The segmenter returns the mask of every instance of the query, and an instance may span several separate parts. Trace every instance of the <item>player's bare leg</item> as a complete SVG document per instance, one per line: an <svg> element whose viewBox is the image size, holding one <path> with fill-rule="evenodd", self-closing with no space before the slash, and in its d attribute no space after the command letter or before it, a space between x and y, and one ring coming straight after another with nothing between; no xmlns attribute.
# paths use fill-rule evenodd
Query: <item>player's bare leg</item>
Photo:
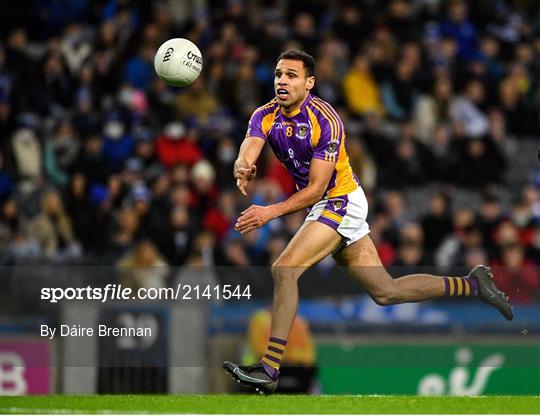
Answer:
<svg viewBox="0 0 540 416"><path fill-rule="evenodd" d="M375 247L368 234L356 242L338 251L334 256L338 264L346 269L349 275L359 282L376 303L383 305L427 300L445 296L445 284L442 278L427 274L418 274L405 276L394 280L385 269L381 262Z"/></svg>
<svg viewBox="0 0 540 416"><path fill-rule="evenodd" d="M272 267L272 273L274 280L274 297L271 332L273 337L287 339L288 335L296 314L298 303L298 280L304 271L330 254L340 244L342 237L333 229L324 224L314 221L309 221L304 224L290 242L286 248L276 261Z"/></svg>
<svg viewBox="0 0 540 416"><path fill-rule="evenodd" d="M236 380L264 394L272 393L277 386L280 362L285 350L288 336L297 312L298 304L298 280L304 271L334 251L341 244L342 237L333 229L324 224L314 221L308 221L302 226L276 261L272 267L272 273L274 281L274 297L272 314L271 335L266 352L260 363L249 366L239 366L226 360L222 367Z"/></svg>
<svg viewBox="0 0 540 416"><path fill-rule="evenodd" d="M450 284L450 295L471 296L478 296L483 300L495 306L507 319L511 320L513 316L511 307L506 296L495 287L489 268L482 266L475 267L467 277L448 278L426 274L419 274L409 275L394 279L388 274L381 262L369 234L356 242L338 251L334 256L337 262L346 269L353 278L360 283L369 295L380 305L386 305L410 302L415 302L438 298L449 295L449 289L448 284Z"/></svg>

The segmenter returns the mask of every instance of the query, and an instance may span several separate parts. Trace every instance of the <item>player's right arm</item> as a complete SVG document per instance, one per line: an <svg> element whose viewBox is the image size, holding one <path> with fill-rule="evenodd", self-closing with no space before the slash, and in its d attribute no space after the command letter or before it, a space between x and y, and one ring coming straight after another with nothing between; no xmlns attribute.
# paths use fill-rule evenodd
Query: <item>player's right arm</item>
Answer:
<svg viewBox="0 0 540 416"><path fill-rule="evenodd" d="M237 181L237 187L243 195L247 195L246 190L247 183L255 177L256 173L256 167L255 163L261 153L265 143L269 129L275 118L277 106L272 101L254 111L250 119L246 135L244 140L240 148L239 153L234 165L234 176Z"/></svg>
<svg viewBox="0 0 540 416"><path fill-rule="evenodd" d="M265 143L264 139L257 137L251 136L245 138L241 145L239 154L234 164L234 176L236 179L236 184L241 193L247 196L246 189L247 183L255 177L256 173L256 166L255 164L262 150Z"/></svg>

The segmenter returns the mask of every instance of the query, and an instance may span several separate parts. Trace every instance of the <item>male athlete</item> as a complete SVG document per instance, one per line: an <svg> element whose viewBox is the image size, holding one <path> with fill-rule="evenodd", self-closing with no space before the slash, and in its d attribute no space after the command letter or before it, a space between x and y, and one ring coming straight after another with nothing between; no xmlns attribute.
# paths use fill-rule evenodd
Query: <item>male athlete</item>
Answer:
<svg viewBox="0 0 540 416"><path fill-rule="evenodd" d="M393 279L384 269L369 235L369 227L366 221L368 207L365 195L350 165L345 148L345 132L339 116L329 104L309 93L315 84L315 63L313 57L302 51L289 50L279 56L275 70L275 98L255 111L250 120L247 132L234 167L234 173L239 191L246 196L246 186L256 173L256 162L267 141L277 157L285 166L296 182L297 192L284 201L268 206L253 205L241 213L234 228L243 235L278 217L307 208L311 208L305 222L273 265L274 292L271 331L266 352L259 363L248 366L240 366L228 361L224 362L223 367L235 380L264 394L271 394L277 387L280 363L286 348L288 335L297 311L298 301L298 280L304 271L330 254L358 281L378 305L386 305L422 301L447 296L475 296L496 307L508 321L514 316L506 295L495 286L490 268L476 265L467 277L442 277L425 274L416 274Z"/></svg>

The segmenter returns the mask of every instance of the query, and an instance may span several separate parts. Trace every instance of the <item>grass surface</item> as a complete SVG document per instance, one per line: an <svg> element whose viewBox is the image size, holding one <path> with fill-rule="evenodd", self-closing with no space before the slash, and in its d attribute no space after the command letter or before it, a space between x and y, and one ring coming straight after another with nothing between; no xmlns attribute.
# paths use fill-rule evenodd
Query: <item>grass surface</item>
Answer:
<svg viewBox="0 0 540 416"><path fill-rule="evenodd" d="M540 396L494 396L472 397L429 397L407 396L295 396L275 395L266 397L253 395L127 395L75 396L49 395L51 396L14 397L0 396L0 413L43 413L48 414L85 413L200 413L204 414L221 413L237 414L250 413L312 414L361 413L373 414L378 413L453 413L457 414L500 413L517 413L540 414Z"/></svg>

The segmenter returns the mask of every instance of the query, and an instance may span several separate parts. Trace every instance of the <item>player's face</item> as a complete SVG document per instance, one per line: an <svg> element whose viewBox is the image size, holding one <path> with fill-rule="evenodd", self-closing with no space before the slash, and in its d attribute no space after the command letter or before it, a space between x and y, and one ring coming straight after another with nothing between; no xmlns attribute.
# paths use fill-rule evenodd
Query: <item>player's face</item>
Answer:
<svg viewBox="0 0 540 416"><path fill-rule="evenodd" d="M314 77L307 75L302 61L297 60L281 59L277 64L275 71L274 85L277 102L288 111L301 105L309 92L313 88L314 82Z"/></svg>

